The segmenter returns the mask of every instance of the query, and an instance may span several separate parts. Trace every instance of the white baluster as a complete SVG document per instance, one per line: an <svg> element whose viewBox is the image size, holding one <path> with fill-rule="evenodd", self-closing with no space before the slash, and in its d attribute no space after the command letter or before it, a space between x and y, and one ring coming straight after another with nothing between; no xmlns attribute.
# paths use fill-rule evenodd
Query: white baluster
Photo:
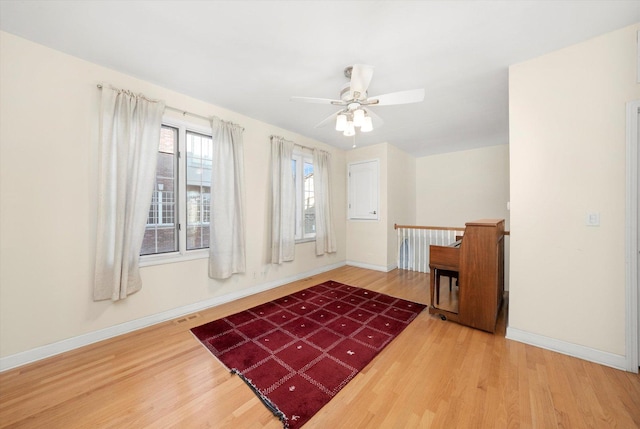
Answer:
<svg viewBox="0 0 640 429"><path fill-rule="evenodd" d="M397 264L396 264L399 270L400 269L402 268L400 262L400 251L402 244L400 238L400 229L396 229L397 250Z"/></svg>
<svg viewBox="0 0 640 429"><path fill-rule="evenodd" d="M413 271L417 271L417 266L419 255L419 238L416 229L412 229L412 235L414 243L413 246Z"/></svg>

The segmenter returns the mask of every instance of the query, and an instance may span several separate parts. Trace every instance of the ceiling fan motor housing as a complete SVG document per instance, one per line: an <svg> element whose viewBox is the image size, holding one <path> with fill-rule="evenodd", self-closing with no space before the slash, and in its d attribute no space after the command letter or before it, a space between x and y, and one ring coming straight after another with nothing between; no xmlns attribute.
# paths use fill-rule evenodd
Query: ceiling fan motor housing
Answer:
<svg viewBox="0 0 640 429"><path fill-rule="evenodd" d="M350 82L346 82L341 89L340 94L340 99L344 101L350 101L354 99L354 98L351 93L351 91ZM359 98L357 99L362 100L363 100L367 98L368 94L366 91L364 94L360 94Z"/></svg>

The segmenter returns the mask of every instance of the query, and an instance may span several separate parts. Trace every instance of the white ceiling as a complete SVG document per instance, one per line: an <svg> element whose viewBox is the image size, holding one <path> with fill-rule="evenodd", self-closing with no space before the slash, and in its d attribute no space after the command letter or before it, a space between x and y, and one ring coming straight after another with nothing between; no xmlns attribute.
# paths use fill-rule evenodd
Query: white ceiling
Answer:
<svg viewBox="0 0 640 429"><path fill-rule="evenodd" d="M353 140L334 130L331 125L317 129L313 126L337 110L335 106L289 102L290 95L338 99L341 86L348 81L343 74L344 67L357 63L375 65L369 96L416 88L426 88L425 102L400 106L380 106L373 109L386 123L369 134L357 134L357 146L387 142L416 156L421 156L508 143L508 66L640 21L640 0L526 1L81 1L4 1L0 1L0 29L70 54L344 149L351 148Z"/></svg>

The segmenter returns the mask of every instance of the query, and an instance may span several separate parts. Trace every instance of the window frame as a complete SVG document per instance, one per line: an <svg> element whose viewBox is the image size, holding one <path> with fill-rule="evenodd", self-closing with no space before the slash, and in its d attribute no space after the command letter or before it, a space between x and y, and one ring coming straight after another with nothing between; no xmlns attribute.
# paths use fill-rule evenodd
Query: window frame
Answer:
<svg viewBox="0 0 640 429"><path fill-rule="evenodd" d="M181 191L177 188L179 168L178 128L164 124L160 127L172 130L175 139L174 143L172 161L174 171L173 178L173 206L174 208L172 212L173 222L160 222L163 217L164 212L163 202L163 198L158 198L163 191L163 187L158 181L158 171L155 172L154 185L158 185L158 189L154 188L152 195L152 199L150 204L149 213L145 227L145 237L147 233L147 229L152 228L157 241L158 230L171 230L176 242L178 241L178 223L177 210ZM175 251L159 252L142 255L139 256L161 255L164 254L175 253ZM154 218L155 222L149 223L150 218ZM159 149L158 157L162 154ZM166 176L164 179L168 179Z"/></svg>
<svg viewBox="0 0 640 429"><path fill-rule="evenodd" d="M296 208L295 213L295 243L301 243L315 241L316 233L304 233L304 209L303 202L305 197L304 180L304 164L307 163L313 165L315 174L315 167L313 163L313 158L312 154L304 153L303 151L294 149L291 160L296 162L296 169L294 177L295 197ZM315 198L315 185L314 187L314 200Z"/></svg>
<svg viewBox="0 0 640 429"><path fill-rule="evenodd" d="M177 206L178 240L178 251L144 255L139 256L139 266L141 267L201 259L205 259L209 257L209 248L204 248L189 250L186 249L187 243L187 210L186 206L187 192L187 170L186 141L187 131L212 137L213 131L210 127L199 125L194 123L168 116L163 116L162 125L174 128L178 130L178 147L177 151L178 177L177 189L178 199L176 202Z"/></svg>
<svg viewBox="0 0 640 429"><path fill-rule="evenodd" d="M187 148L188 139L187 138L189 134L196 135L211 139L213 144L212 131L210 128L208 133L201 132L196 130L192 127L186 127L184 135L185 139L185 159L184 163L185 167L185 184L184 188L185 196L184 200L185 208L184 226L185 228L185 239L189 226L209 228L210 224L211 215L209 206L207 211L207 206L203 204L204 202L204 195L200 194L203 198L198 204L199 221L189 224L189 215L187 212L189 208L189 187L194 185L189 185L188 180L189 168L194 166L188 163ZM203 249L208 251L209 247L200 247L185 250L190 252ZM203 162L207 159L204 153L204 148L202 148L200 161ZM211 182L209 185L209 203L210 205L211 188ZM209 221L205 220L207 212L209 214ZM201 182L200 187L201 192L203 187ZM211 158L211 164L213 163L213 159ZM187 243L185 240L185 247L186 247Z"/></svg>

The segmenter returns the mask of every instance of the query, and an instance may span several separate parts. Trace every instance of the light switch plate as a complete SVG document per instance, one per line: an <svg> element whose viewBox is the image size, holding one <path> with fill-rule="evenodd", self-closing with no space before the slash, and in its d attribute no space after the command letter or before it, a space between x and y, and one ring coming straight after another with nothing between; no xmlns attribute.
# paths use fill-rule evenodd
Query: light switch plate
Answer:
<svg viewBox="0 0 640 429"><path fill-rule="evenodd" d="M586 216L586 225L589 226L600 226L600 213L596 212L588 212Z"/></svg>

